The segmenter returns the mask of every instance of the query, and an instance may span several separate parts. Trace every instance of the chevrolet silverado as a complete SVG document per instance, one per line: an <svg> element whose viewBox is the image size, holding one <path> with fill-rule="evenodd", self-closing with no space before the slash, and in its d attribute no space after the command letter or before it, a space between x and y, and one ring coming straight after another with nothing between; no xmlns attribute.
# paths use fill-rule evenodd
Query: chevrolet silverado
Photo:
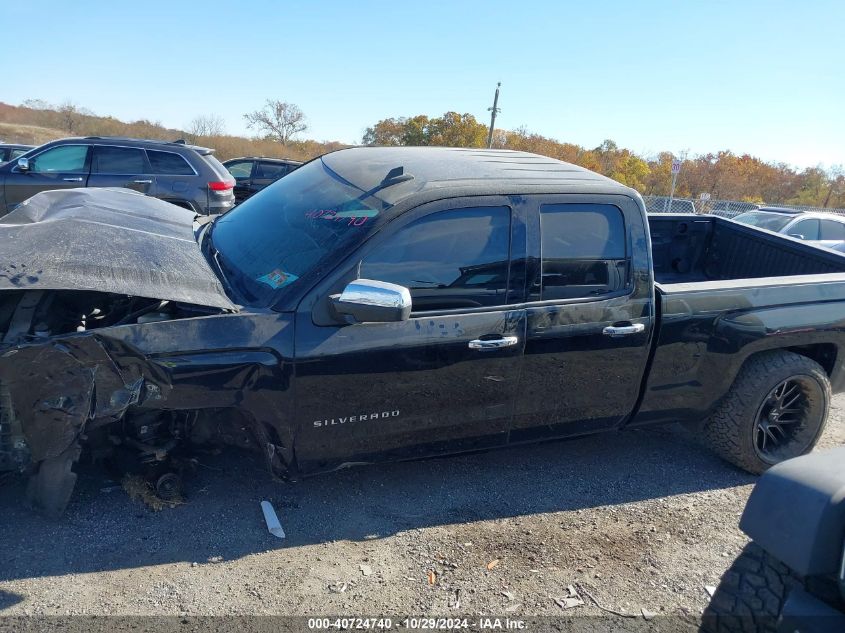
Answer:
<svg viewBox="0 0 845 633"><path fill-rule="evenodd" d="M200 443L224 443L254 450L278 476L295 477L355 464L472 450L678 421L691 425L704 443L736 466L755 472L811 450L825 427L832 393L843 389L842 357L845 340L845 256L714 216L676 215L649 218L636 191L582 168L545 157L512 151L438 148L353 148L328 154L311 161L221 217L196 219L192 213L124 189L76 189L38 193L0 221L0 469L28 474L30 503L55 516L71 498L78 459L134 461L147 469L153 482L168 477L169 461Z"/></svg>

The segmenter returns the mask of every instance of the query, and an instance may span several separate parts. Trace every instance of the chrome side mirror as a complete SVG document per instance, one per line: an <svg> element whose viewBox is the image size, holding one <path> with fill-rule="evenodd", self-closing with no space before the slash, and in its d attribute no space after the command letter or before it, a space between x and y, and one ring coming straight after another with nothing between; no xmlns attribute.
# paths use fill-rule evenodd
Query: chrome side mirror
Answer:
<svg viewBox="0 0 845 633"><path fill-rule="evenodd" d="M29 158L22 157L17 159L17 166L19 170L25 172L30 170Z"/></svg>
<svg viewBox="0 0 845 633"><path fill-rule="evenodd" d="M789 236L800 240L805 240L805 236L803 234L791 233L790 232Z"/></svg>
<svg viewBox="0 0 845 633"><path fill-rule="evenodd" d="M340 295L331 296L331 304L336 314L343 317L350 317L355 322L361 323L368 322L393 322L404 321L409 318L411 310L411 296L408 288L395 284L376 280L358 279L349 283Z"/></svg>

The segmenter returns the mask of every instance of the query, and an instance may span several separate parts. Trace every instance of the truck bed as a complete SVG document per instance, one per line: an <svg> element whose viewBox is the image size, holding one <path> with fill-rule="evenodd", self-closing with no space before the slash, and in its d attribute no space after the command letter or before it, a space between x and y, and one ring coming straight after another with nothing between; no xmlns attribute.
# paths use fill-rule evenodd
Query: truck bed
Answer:
<svg viewBox="0 0 845 633"><path fill-rule="evenodd" d="M795 351L818 362L829 374L834 392L845 390L845 373L839 350L845 348L845 255L712 216L649 216L654 262L658 324L655 347L641 406L634 424L705 419L728 390L746 359L752 354L771 349Z"/></svg>
<svg viewBox="0 0 845 633"><path fill-rule="evenodd" d="M845 254L819 248L789 237L767 232L716 216L686 215L649 215L649 222L652 244L655 280L665 292L673 292L672 285L704 282L827 274L845 272Z"/></svg>

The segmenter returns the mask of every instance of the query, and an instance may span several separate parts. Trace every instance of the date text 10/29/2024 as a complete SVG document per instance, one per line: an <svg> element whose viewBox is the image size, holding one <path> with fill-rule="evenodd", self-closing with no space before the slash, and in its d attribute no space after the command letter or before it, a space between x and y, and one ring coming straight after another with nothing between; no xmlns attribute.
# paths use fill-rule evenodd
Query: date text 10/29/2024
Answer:
<svg viewBox="0 0 845 633"><path fill-rule="evenodd" d="M386 630L397 629L420 630L523 630L527 629L525 620L507 618L489 617L482 617L477 619L461 618L407 617L395 619L389 618L340 617L336 618L308 618L307 629L320 630L336 629L341 630Z"/></svg>

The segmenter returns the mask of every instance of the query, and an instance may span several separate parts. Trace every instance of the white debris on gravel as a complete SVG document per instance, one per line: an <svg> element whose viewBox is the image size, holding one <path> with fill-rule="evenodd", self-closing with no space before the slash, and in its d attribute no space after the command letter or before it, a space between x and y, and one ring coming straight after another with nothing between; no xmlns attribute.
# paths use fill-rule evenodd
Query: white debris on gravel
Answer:
<svg viewBox="0 0 845 633"><path fill-rule="evenodd" d="M281 539L287 538L274 509L272 505L269 501L265 500L261 502L261 506L269 533Z"/></svg>

